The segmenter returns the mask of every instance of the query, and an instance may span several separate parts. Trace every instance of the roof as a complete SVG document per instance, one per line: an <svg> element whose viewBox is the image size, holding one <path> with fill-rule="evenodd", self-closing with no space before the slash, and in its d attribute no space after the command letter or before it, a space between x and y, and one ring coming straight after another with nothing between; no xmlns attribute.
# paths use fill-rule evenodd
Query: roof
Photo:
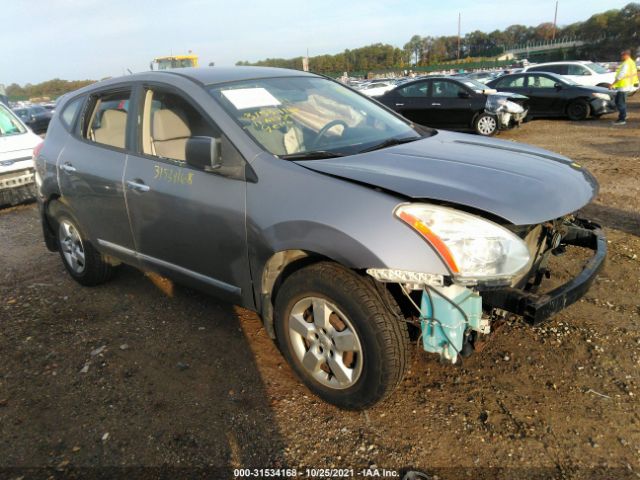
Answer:
<svg viewBox="0 0 640 480"><path fill-rule="evenodd" d="M57 100L59 106L63 107L68 100L77 95L86 93L102 87L123 84L121 83L139 80L147 81L157 76L178 76L206 85L222 84L227 82L267 78L300 76L317 77L317 75L297 70L266 67L254 67L238 66L236 67L201 67L168 69L136 73L132 75L116 77L91 84L64 95Z"/></svg>
<svg viewBox="0 0 640 480"><path fill-rule="evenodd" d="M215 67L185 68L166 70L162 70L163 73L173 73L188 77L194 80L207 85L236 81L264 78L270 78L292 76L316 76L313 74L297 70L268 67L239 66L233 67Z"/></svg>
<svg viewBox="0 0 640 480"><path fill-rule="evenodd" d="M545 62L544 62L533 64L531 64L524 68L530 68L538 66L554 65L561 64L581 64L583 65L591 63L593 63L589 61L579 60L569 61L570 60L565 61Z"/></svg>

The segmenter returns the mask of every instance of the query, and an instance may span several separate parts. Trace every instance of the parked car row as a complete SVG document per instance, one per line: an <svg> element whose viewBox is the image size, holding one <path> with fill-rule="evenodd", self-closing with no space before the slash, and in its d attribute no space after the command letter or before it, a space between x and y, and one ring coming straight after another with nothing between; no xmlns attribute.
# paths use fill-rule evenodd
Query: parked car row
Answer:
<svg viewBox="0 0 640 480"><path fill-rule="evenodd" d="M592 62L556 62L529 66L507 72L483 72L442 76L424 76L414 79L379 80L360 86L361 92L375 97L380 102L418 124L426 126L458 130L471 130L481 135L490 136L502 130L515 127L528 120L545 117L566 117L572 120L582 120L615 112L615 93L607 88L613 80L614 74ZM485 84L476 79L487 79ZM554 72L567 72L565 76Z"/></svg>
<svg viewBox="0 0 640 480"><path fill-rule="evenodd" d="M14 111L28 127L36 133L45 133L47 130L53 114L52 110L40 105L34 105L14 109Z"/></svg>

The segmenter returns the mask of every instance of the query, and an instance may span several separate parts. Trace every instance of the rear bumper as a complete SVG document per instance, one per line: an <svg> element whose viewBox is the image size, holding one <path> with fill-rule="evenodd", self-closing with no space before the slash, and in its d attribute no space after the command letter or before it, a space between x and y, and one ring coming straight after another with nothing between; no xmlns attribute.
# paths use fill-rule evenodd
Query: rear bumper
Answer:
<svg viewBox="0 0 640 480"><path fill-rule="evenodd" d="M27 185L33 184L35 178L34 173L34 169L30 168L29 169L19 170L18 171L0 174L0 190L4 190L9 189L20 187Z"/></svg>
<svg viewBox="0 0 640 480"><path fill-rule="evenodd" d="M515 288L492 291L482 292L483 306L491 308L498 308L522 316L526 322L532 325L537 325L579 300L588 290L604 264L607 251L607 244L605 236L599 226L586 220L579 219L575 221L575 225L569 229L568 233L563 239L562 244L578 246L592 250L594 254L575 278L545 294L538 294Z"/></svg>

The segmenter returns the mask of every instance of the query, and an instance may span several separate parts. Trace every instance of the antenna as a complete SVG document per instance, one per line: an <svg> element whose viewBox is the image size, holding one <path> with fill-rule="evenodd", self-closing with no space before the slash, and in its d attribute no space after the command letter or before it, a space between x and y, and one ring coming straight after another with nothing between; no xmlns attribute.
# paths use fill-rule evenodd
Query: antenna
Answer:
<svg viewBox="0 0 640 480"><path fill-rule="evenodd" d="M460 59L460 55L461 29L461 14L459 11L458 22L458 29L457 48L457 57L458 61Z"/></svg>
<svg viewBox="0 0 640 480"><path fill-rule="evenodd" d="M554 20L553 25L552 36L552 40L555 40L557 25L558 4L560 2L557 0L556 0L555 9Z"/></svg>

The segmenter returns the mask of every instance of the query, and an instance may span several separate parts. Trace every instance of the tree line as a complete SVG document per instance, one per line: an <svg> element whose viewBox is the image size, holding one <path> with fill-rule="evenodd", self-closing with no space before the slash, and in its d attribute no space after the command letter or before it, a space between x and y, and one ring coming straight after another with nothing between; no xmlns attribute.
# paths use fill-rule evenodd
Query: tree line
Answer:
<svg viewBox="0 0 640 480"><path fill-rule="evenodd" d="M6 94L11 99L23 99L47 97L54 99L68 92L78 89L95 82L95 80L76 80L70 81L57 78L36 84L32 84L28 83L23 86L13 83L6 87Z"/></svg>
<svg viewBox="0 0 640 480"><path fill-rule="evenodd" d="M406 68L429 65L461 58L495 57L501 54L510 47L562 38L577 38L588 43L570 53L576 58L611 60L618 59L619 50L629 48L634 50L640 46L640 3L630 3L621 9L613 9L593 15L587 20L556 28L549 22L534 26L512 25L503 30L497 30L488 33L477 30L462 36L458 47L458 36L427 36L415 35L401 48L386 44L379 43L331 55L314 56L309 58L309 70L323 73L348 71L358 71L381 70L395 67ZM288 59L278 58L269 58L255 62L239 61L235 65L246 65L267 66L300 69L302 65L302 56Z"/></svg>

